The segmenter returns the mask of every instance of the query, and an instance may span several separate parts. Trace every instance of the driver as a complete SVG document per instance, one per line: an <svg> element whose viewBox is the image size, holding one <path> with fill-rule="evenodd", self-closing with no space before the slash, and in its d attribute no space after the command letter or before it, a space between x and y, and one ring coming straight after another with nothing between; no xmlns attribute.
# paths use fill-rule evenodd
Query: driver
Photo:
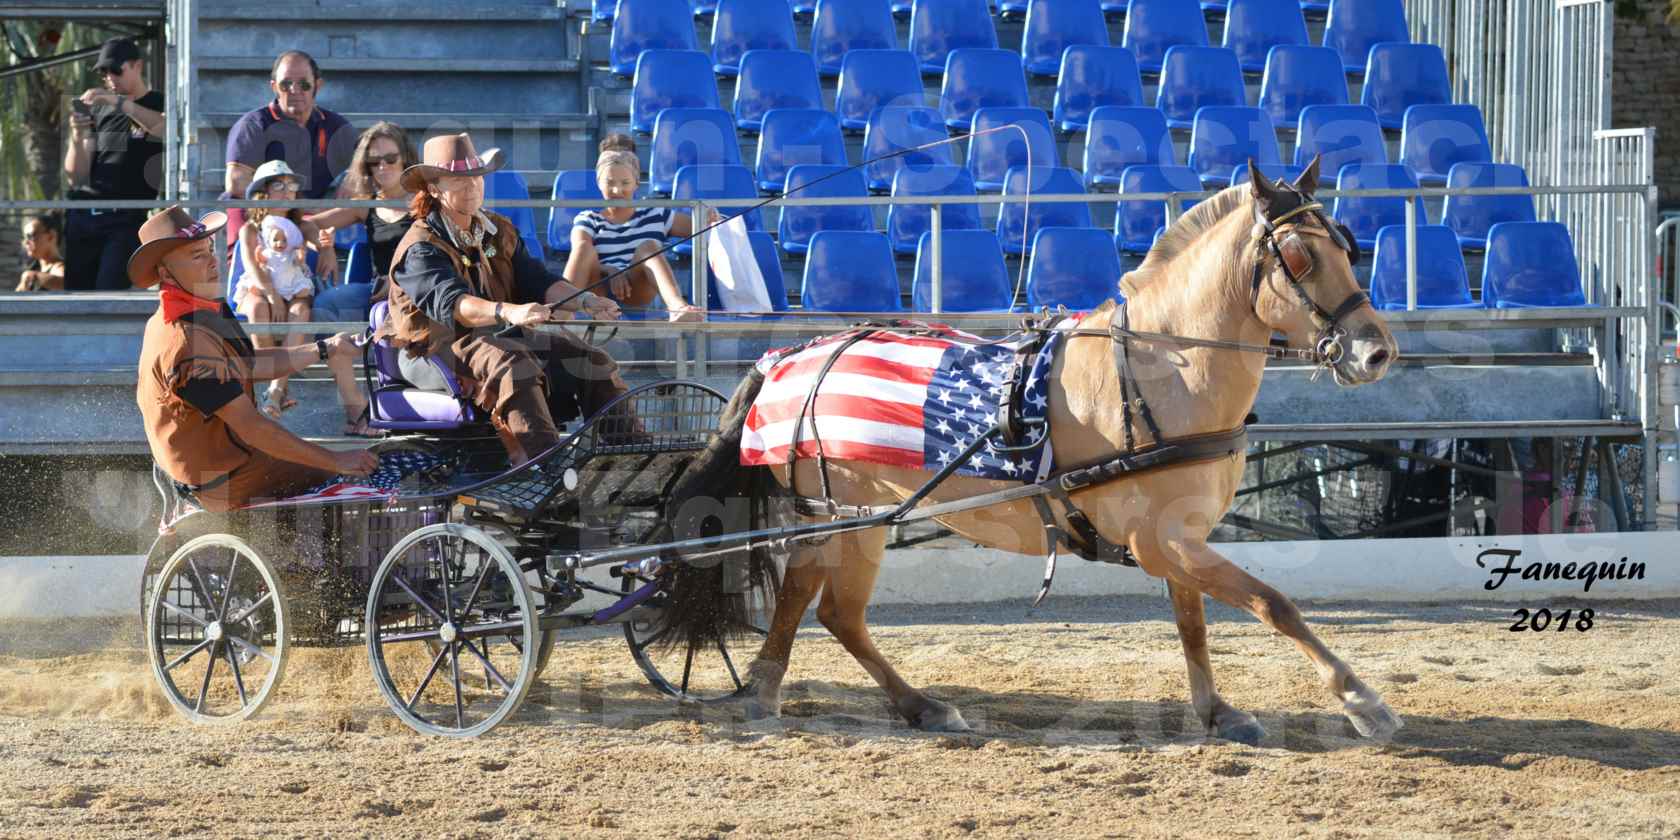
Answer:
<svg viewBox="0 0 1680 840"><path fill-rule="evenodd" d="M495 334L504 327L533 327L575 313L589 320L617 320L621 311L613 301L578 289L546 269L540 259L530 254L511 220L483 209L484 177L504 165L499 148L478 156L467 133L432 138L424 146L422 161L404 171L402 185L413 194L411 209L415 222L395 248L388 291L389 315L375 335L397 348L402 375L414 386L427 390L449 391L439 372L423 358L430 355L455 372L474 404L487 412L513 463L521 463L560 441L555 417L589 416L627 389L608 353L565 331L508 337ZM535 339L546 343L541 358L526 345Z"/></svg>
<svg viewBox="0 0 1680 840"><path fill-rule="evenodd" d="M151 217L138 230L139 245L127 263L128 279L139 289L161 284L158 310L145 325L136 396L153 458L181 489L191 493L205 510L224 511L255 501L294 495L340 474L366 476L378 466L374 454L365 450L334 452L302 439L259 411L253 397L253 381L291 375L319 361L327 363L341 387L353 383L353 361L360 353L348 332L298 347L255 348L223 299L225 291L211 240L226 225L225 213L213 212L196 221L177 205Z"/></svg>

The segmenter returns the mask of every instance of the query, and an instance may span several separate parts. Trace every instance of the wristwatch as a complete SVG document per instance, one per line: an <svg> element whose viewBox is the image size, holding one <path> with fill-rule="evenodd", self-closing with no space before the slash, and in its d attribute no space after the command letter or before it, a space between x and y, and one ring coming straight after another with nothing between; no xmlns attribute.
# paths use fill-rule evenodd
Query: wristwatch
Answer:
<svg viewBox="0 0 1680 840"><path fill-rule="evenodd" d="M503 302L497 301L494 310L494 317L497 324L504 324L506 323L503 316Z"/></svg>
<svg viewBox="0 0 1680 840"><path fill-rule="evenodd" d="M324 363L328 361L329 357L329 349L325 340L321 339L317 339L315 343L320 361Z"/></svg>

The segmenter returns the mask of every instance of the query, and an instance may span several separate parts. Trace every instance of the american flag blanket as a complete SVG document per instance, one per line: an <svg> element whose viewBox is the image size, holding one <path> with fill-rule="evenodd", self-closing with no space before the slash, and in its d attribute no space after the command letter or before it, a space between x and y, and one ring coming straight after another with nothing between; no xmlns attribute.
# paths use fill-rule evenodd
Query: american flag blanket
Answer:
<svg viewBox="0 0 1680 840"><path fill-rule="evenodd" d="M403 481L411 476L432 470L446 463L446 459L429 453L399 450L379 454L379 467L365 477L340 475L301 494L283 499L247 506L248 509L283 505L364 500L386 500L396 496Z"/></svg>
<svg viewBox="0 0 1680 840"><path fill-rule="evenodd" d="M1002 402L1007 399L1017 349L1032 338L1024 333L994 342L938 324L900 323L897 330L879 330L846 348L824 378L798 435L798 457L816 457L820 447L825 457L931 470L943 468L995 424ZM742 465L786 464L796 426L814 382L831 356L859 331L855 330L766 354L756 365L766 380L747 416L741 447ZM1050 472L1053 455L1040 425L1028 425L1025 450L1004 452L993 441L956 471L960 474L992 479L1038 481ZM1046 418L1049 371L1056 352L1074 319L1063 319L1019 376L1025 376L1020 417L1028 423Z"/></svg>

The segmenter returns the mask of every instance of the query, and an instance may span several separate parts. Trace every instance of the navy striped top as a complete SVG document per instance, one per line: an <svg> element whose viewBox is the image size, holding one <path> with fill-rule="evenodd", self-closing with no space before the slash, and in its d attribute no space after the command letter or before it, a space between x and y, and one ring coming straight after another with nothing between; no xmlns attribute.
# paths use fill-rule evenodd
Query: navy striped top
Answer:
<svg viewBox="0 0 1680 840"><path fill-rule="evenodd" d="M636 248L645 240L661 244L670 232L675 213L671 208L635 208L630 218L622 224L609 221L598 210L586 210L575 217L573 227L583 229L590 235L603 267L618 270L625 268L633 261Z"/></svg>

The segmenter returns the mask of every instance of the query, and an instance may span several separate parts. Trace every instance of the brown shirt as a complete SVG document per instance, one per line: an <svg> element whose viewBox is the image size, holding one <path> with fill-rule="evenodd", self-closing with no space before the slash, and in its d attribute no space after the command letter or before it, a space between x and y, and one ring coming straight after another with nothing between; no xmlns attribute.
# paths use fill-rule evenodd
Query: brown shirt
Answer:
<svg viewBox="0 0 1680 840"><path fill-rule="evenodd" d="M254 399L252 369L254 350L247 335L224 304L220 312L196 310L172 321L165 318L162 306L148 321L144 334L136 396L153 458L177 482L196 487L223 476L250 460L251 452L214 413L236 398Z"/></svg>

